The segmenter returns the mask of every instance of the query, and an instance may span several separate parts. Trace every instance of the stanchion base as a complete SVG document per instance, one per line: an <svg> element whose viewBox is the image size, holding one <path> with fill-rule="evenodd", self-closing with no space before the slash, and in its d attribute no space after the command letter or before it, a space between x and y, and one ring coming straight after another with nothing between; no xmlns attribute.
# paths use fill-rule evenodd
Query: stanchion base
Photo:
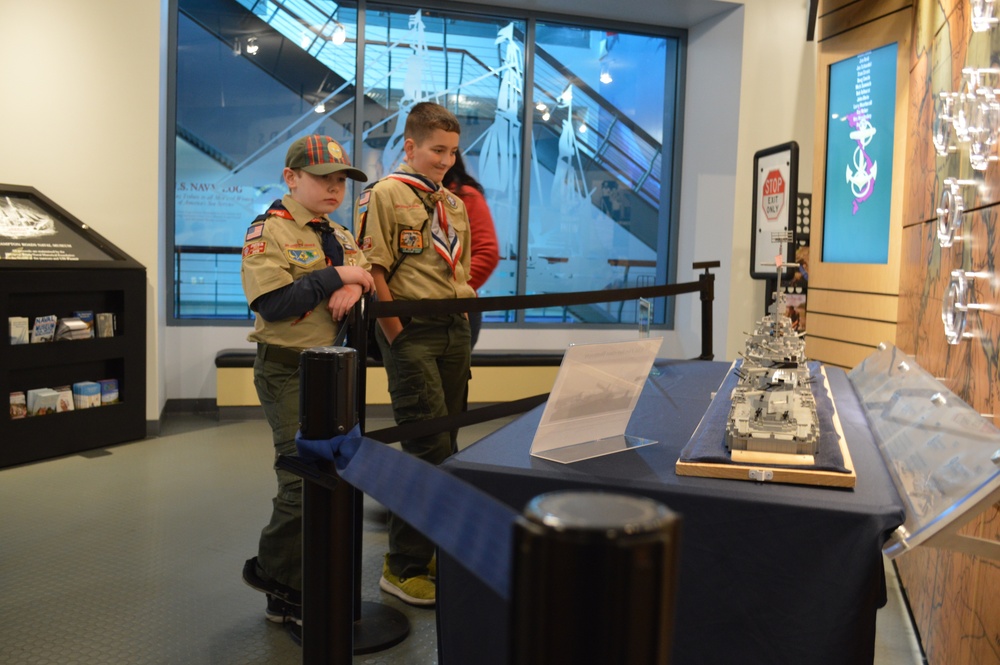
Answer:
<svg viewBox="0 0 1000 665"><path fill-rule="evenodd" d="M362 601L361 618L353 624L353 654L358 655L372 653L390 648L401 642L408 636L410 629L409 621L404 614L393 608L374 602Z"/></svg>

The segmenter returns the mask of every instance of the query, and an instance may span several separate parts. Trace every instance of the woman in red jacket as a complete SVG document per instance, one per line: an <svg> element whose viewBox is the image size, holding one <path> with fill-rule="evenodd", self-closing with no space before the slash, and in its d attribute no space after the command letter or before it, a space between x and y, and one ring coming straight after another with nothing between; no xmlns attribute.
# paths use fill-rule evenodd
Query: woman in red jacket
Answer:
<svg viewBox="0 0 1000 665"><path fill-rule="evenodd" d="M483 187L467 172L462 156L458 153L454 164L444 177L443 184L464 202L470 223L471 242L470 255L470 271L468 284L477 290L487 281L499 262L498 242L491 213L485 200ZM481 326L482 312L470 312L469 317L472 335L472 347L476 344Z"/></svg>

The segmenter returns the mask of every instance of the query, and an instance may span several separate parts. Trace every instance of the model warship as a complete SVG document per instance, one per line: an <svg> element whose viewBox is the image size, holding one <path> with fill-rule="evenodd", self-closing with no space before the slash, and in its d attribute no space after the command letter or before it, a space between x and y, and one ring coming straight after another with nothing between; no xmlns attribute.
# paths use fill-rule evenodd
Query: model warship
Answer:
<svg viewBox="0 0 1000 665"><path fill-rule="evenodd" d="M779 257L777 264L777 287L773 305L748 336L742 364L735 370L739 380L731 395L731 407L726 427L725 443L729 451L739 450L796 455L815 455L818 451L820 436L815 400L811 390L812 379L805 357L805 343L801 335L794 330L791 319L785 313L785 300L781 282L782 265Z"/></svg>

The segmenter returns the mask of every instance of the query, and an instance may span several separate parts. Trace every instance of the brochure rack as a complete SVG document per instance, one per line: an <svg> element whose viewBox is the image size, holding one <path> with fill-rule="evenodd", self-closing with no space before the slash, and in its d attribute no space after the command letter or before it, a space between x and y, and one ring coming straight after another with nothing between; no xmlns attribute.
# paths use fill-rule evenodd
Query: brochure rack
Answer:
<svg viewBox="0 0 1000 665"><path fill-rule="evenodd" d="M31 187L0 185L0 321L6 326L10 317L71 316L74 311L112 312L116 320L113 337L12 345L7 334L0 341L0 394L6 399L11 392L113 378L119 382L119 402L100 407L15 419L5 409L0 418L0 467L90 450L145 437L146 333L146 268Z"/></svg>

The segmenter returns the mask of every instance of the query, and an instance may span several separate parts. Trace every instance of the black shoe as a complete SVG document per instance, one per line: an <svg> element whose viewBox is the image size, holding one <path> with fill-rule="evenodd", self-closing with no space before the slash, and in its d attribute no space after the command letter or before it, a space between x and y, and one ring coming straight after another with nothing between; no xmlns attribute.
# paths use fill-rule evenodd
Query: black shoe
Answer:
<svg viewBox="0 0 1000 665"><path fill-rule="evenodd" d="M286 623L286 630L295 644L301 647L302 645L302 628L300 624L294 622Z"/></svg>
<svg viewBox="0 0 1000 665"><path fill-rule="evenodd" d="M275 596L267 594L267 606L265 612L265 618L269 621L280 624L289 623L294 623L300 626L302 622L301 613L301 606L290 604Z"/></svg>
<svg viewBox="0 0 1000 665"><path fill-rule="evenodd" d="M252 588L274 597L291 605L301 606L301 592L278 582L263 575L257 563L257 556L247 560L243 568L242 575L243 581Z"/></svg>

